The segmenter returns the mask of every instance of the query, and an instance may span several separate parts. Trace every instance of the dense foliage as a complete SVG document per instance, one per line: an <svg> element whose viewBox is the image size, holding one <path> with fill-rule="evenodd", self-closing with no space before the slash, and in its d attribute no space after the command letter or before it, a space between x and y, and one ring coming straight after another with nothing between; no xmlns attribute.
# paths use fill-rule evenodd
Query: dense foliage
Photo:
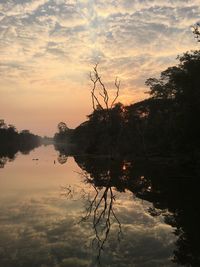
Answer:
<svg viewBox="0 0 200 267"><path fill-rule="evenodd" d="M78 148L85 153L98 154L133 154L146 156L150 155L158 155L185 154L189 153L195 156L199 155L200 143L199 138L200 132L198 124L198 116L200 112L200 51L192 51L184 54L178 57L179 63L177 66L170 67L166 70L162 72L159 78L151 78L146 81L146 85L150 88L149 92L150 98L126 107L121 104L117 104L113 107L108 109L96 109L88 116L88 120L76 128L71 135L70 140L77 145Z"/></svg>
<svg viewBox="0 0 200 267"><path fill-rule="evenodd" d="M80 125L74 130L69 129L64 122L58 123L58 132L54 137L55 144L67 144L71 143L75 144L78 151L88 154L104 154L115 155L126 154L148 156L158 155L187 154L199 158L200 144L199 136L200 132L198 125L198 116L200 112L200 50L188 52L178 57L179 62L177 66L170 67L161 73L159 78L150 78L145 82L149 89L150 98L145 100L128 106L124 106L119 103L114 105L109 108L97 108L88 116L88 120ZM25 152L38 145L40 138L26 130L19 132L11 125L6 125L2 119L0 122L0 147L2 152L5 148L12 156L18 151Z"/></svg>

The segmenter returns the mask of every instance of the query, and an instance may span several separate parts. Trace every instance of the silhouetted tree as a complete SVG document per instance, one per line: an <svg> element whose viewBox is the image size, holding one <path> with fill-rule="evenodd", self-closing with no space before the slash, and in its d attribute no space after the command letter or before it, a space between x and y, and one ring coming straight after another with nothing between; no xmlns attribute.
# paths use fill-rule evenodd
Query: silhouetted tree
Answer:
<svg viewBox="0 0 200 267"><path fill-rule="evenodd" d="M92 81L93 85L91 92L92 102L93 110L107 110L107 111L113 107L119 95L120 86L120 82L117 77L116 77L114 85L115 85L116 89L116 95L110 103L109 102L110 97L107 89L99 74L98 69L98 64L96 64L93 69L93 72L90 73L90 80ZM103 101L103 103L102 104L100 100L99 97L100 95L102 97ZM99 87L99 91L98 89L98 85ZM95 92L98 90L98 92ZM99 95L98 97L98 93L99 93Z"/></svg>
<svg viewBox="0 0 200 267"><path fill-rule="evenodd" d="M67 123L61 122L60 122L57 127L58 129L58 134L57 132L54 136L54 142L58 144L60 143L65 144L69 144L71 141L71 137L73 130L68 128L66 124Z"/></svg>
<svg viewBox="0 0 200 267"><path fill-rule="evenodd" d="M176 124L176 132L174 133L174 137L176 141L183 145L184 144L190 149L194 149L199 147L199 136L200 132L197 121L198 121L198 115L200 111L200 92L199 88L200 82L200 51L198 50L192 52L188 52L178 57L179 61L179 65L175 67L171 67L161 73L161 75L159 79L152 78L148 79L146 83L150 88L150 95L155 99L159 99L164 100L171 99L174 110L173 116L172 120L174 125Z"/></svg>
<svg viewBox="0 0 200 267"><path fill-rule="evenodd" d="M69 129L66 124L67 123L61 122L58 124L58 127L59 133L67 132Z"/></svg>
<svg viewBox="0 0 200 267"><path fill-rule="evenodd" d="M23 130L19 133L16 129L15 126L10 124L8 125L3 121L5 120L0 120L0 158L1 162L5 162L6 164L7 159L12 159L14 158L16 153L19 151L23 153L27 153L34 148L40 145L41 143L41 138L38 136L33 134L28 130ZM4 166L4 163L0 165Z"/></svg>

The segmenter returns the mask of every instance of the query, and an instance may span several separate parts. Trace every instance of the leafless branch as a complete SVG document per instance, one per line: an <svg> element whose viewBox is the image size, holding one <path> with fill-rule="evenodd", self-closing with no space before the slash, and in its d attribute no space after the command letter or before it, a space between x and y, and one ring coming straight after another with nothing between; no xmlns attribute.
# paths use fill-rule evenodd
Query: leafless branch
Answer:
<svg viewBox="0 0 200 267"><path fill-rule="evenodd" d="M92 100L93 110L97 110L96 109L95 100L96 102L96 103L98 106L99 107L103 110L103 108L95 94L95 92L98 80L98 77L94 71L94 78L91 72L90 75L90 80L92 81L93 85L93 87L91 91ZM94 68L94 69L97 68L97 64Z"/></svg>
<svg viewBox="0 0 200 267"><path fill-rule="evenodd" d="M97 81L99 82L100 86L101 86L102 92L101 96L103 97L103 100L105 104L107 110L109 108L108 105L109 98L107 90L104 84L101 79L101 77L98 72L98 64L96 64L93 69L94 75L95 76Z"/></svg>
<svg viewBox="0 0 200 267"><path fill-rule="evenodd" d="M116 92L116 96L113 101L111 105L111 109L113 107L119 95L120 85L121 81L120 83L120 79L119 81L117 76L115 80L115 86L117 90Z"/></svg>
<svg viewBox="0 0 200 267"><path fill-rule="evenodd" d="M97 64L93 67L93 71L94 72L90 73L90 80L92 81L93 85L91 92L92 100L92 105L94 110L96 110L96 106L103 110L106 109L108 111L110 107L111 109L112 108L116 101L119 95L120 83L120 82L117 77L115 80L115 86L117 90L116 95L109 108L109 100L108 90L107 90L105 85L102 80L101 77L98 72L98 64ZM97 85L100 85L100 90L99 95L103 98L103 102L105 106L105 108L103 106L100 102L96 94Z"/></svg>

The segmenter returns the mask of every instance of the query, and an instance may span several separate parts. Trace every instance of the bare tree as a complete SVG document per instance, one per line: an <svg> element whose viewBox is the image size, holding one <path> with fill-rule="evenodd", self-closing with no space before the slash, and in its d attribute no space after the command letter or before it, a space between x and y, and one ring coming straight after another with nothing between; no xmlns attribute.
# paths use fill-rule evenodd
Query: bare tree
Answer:
<svg viewBox="0 0 200 267"><path fill-rule="evenodd" d="M96 108L103 110L109 110L109 108L112 108L116 102L117 99L119 95L120 86L120 82L116 76L115 83L116 91L116 95L112 101L111 100L111 104L109 104L109 96L108 91L100 76L98 72L98 64L96 64L93 68L93 72L90 73L90 80L92 81L93 85L92 90L91 88L92 105L94 110L98 109ZM99 94L99 96L98 96L97 92L97 88L98 86L100 87ZM102 97L103 101L103 103L102 104L98 97L100 96Z"/></svg>

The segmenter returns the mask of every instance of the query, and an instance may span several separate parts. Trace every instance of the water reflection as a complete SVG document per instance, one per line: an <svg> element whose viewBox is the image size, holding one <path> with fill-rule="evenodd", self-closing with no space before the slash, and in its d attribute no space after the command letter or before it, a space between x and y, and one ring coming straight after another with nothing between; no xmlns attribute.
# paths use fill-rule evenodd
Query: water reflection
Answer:
<svg viewBox="0 0 200 267"><path fill-rule="evenodd" d="M65 164L67 161L68 156L61 154L59 154L58 158L58 162L61 164Z"/></svg>
<svg viewBox="0 0 200 267"><path fill-rule="evenodd" d="M7 162L11 162L11 161L15 160L17 153L21 152L19 153L26 155L27 155L35 148L40 146L41 144L38 142L35 143L33 142L28 143L20 144L20 148L15 144L14 146L13 144L9 146L9 145L2 146L2 144L1 143L0 150L0 168L4 168Z"/></svg>
<svg viewBox="0 0 200 267"><path fill-rule="evenodd" d="M92 246L97 249L98 253L97 254L97 260L99 264L101 261L101 253L107 240L113 223L117 223L118 227L118 242L122 234L122 227L114 209L114 203L116 199L114 191L112 187L108 185L105 187L100 188L92 185L93 190L93 195L92 192L88 190L88 192L84 190L78 191L79 196L84 200L85 204L85 213L82 217L79 223L83 223L92 220L92 226L94 230L95 236L92 241ZM68 198L73 198L76 193L71 187L66 187L62 189L65 191L64 195ZM85 177L85 182L90 184L89 177L83 174Z"/></svg>
<svg viewBox="0 0 200 267"><path fill-rule="evenodd" d="M0 151L0 168L4 168L7 162L10 162L14 160L15 158L15 154L13 155L14 154L5 153L1 153Z"/></svg>
<svg viewBox="0 0 200 267"><path fill-rule="evenodd" d="M115 198L113 190L124 192L128 189L136 197L147 201L153 203L153 206L148 209L150 215L155 216L164 215L164 222L175 228L174 234L178 237L176 244L176 248L174 251L173 261L184 266L200 266L199 226L200 222L198 198L198 171L191 166L187 166L180 164L161 164L149 162L139 162L128 160L104 158L89 158L75 156L76 163L83 169L86 182L92 184L97 192L94 199L89 206L89 215L91 212L91 206L96 202L96 198L99 193L99 189L103 188L103 194L99 201L94 205L93 214L93 226L95 230L96 236L100 245L99 249L102 249L105 242L108 236L111 227L109 216L112 212L120 227L121 233L121 225L113 210L113 205ZM101 239L96 229L97 225L104 216L107 223L105 228L105 238ZM98 212L102 200L105 208ZM105 216L105 211L108 207L108 217ZM109 197L107 192L110 192Z"/></svg>
<svg viewBox="0 0 200 267"><path fill-rule="evenodd" d="M4 267L25 267L29 266L68 267L89 266L93 267L97 265L96 256L100 257L102 266L130 267L135 266L176 266L180 264L184 266L200 266L199 261L200 250L198 242L199 235L198 175L193 169L181 165L136 161L129 159L75 156L73 160L66 151L54 152L52 147L42 147L28 155L19 155L13 163L6 168L0 170L0 265ZM36 162L31 159L40 159Z"/></svg>

